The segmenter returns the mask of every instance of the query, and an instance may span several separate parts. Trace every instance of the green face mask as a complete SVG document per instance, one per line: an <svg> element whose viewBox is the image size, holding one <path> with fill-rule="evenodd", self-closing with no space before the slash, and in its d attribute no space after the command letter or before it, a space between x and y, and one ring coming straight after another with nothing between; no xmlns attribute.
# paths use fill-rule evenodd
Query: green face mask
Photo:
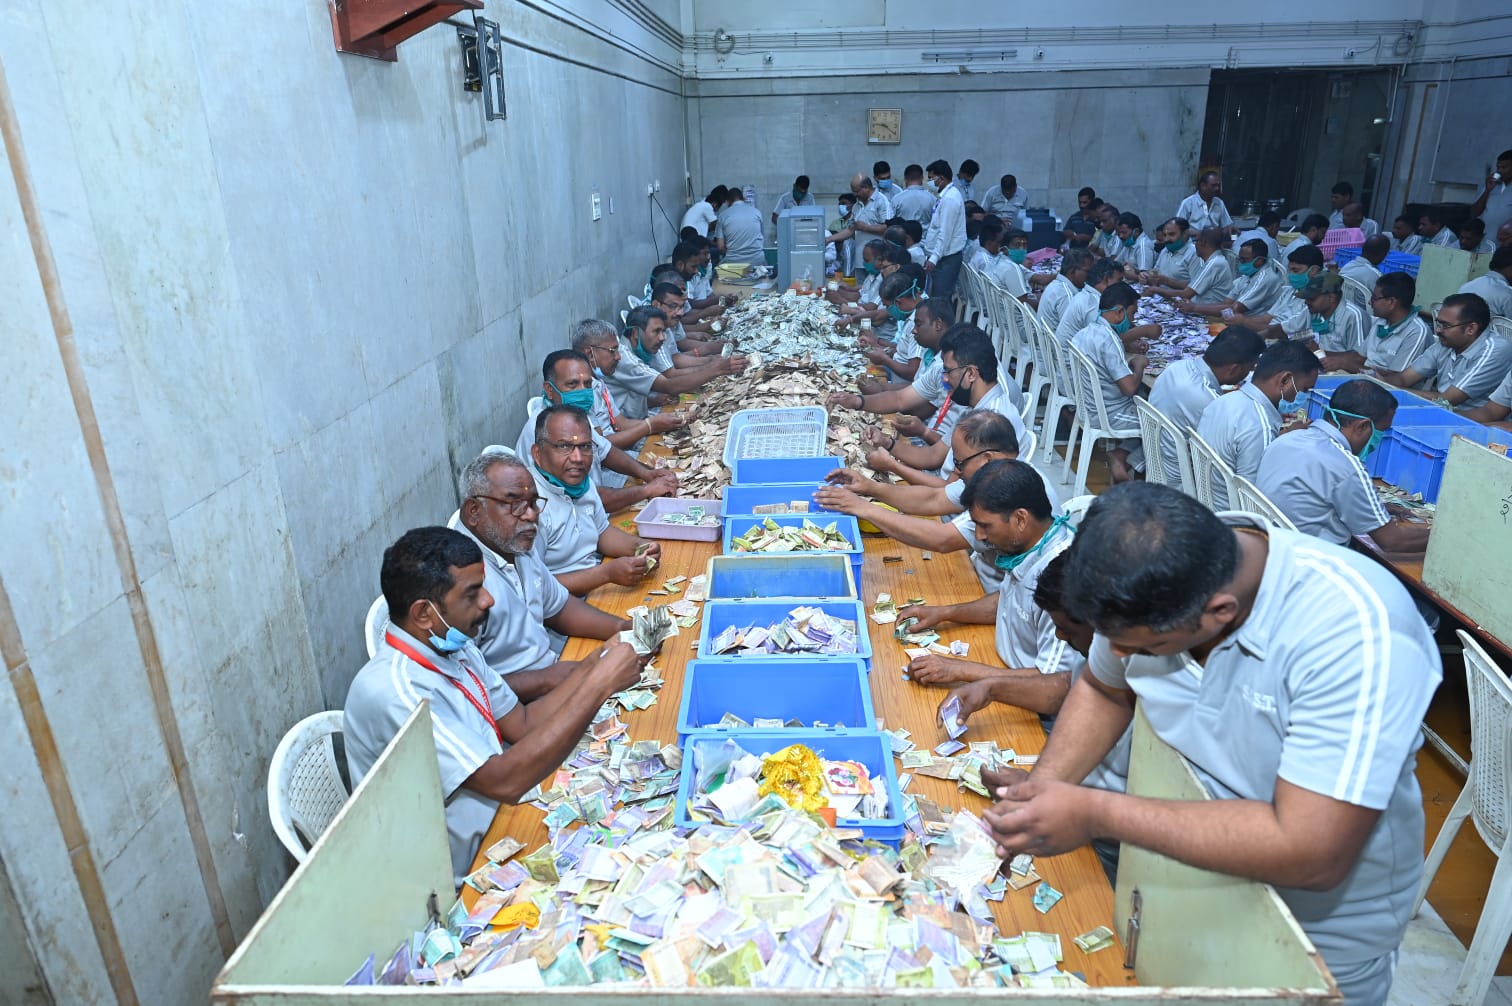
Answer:
<svg viewBox="0 0 1512 1006"><path fill-rule="evenodd" d="M1311 278L1310 274L1305 273L1288 273L1288 281L1290 285L1294 290L1299 291L1305 288L1308 284Z"/></svg>
<svg viewBox="0 0 1512 1006"><path fill-rule="evenodd" d="M591 486L591 480L587 478L574 485L566 484L560 479L536 465L536 470L552 485L562 490L571 499L575 500L583 497Z"/></svg>
<svg viewBox="0 0 1512 1006"><path fill-rule="evenodd" d="M1129 237L1122 239L1122 246L1128 248L1133 246L1137 239L1137 235L1131 234Z"/></svg>
<svg viewBox="0 0 1512 1006"><path fill-rule="evenodd" d="M647 364L651 363L654 358L655 354L647 350L644 346L639 331L636 339L635 352L637 357Z"/></svg>
<svg viewBox="0 0 1512 1006"><path fill-rule="evenodd" d="M593 392L591 388L582 388L564 392L549 380L547 383L559 396L561 404L578 408L586 413L590 411L594 402Z"/></svg>
<svg viewBox="0 0 1512 1006"><path fill-rule="evenodd" d="M1310 321L1310 329L1316 334L1328 334L1332 329L1331 320L1319 315L1313 315Z"/></svg>
<svg viewBox="0 0 1512 1006"><path fill-rule="evenodd" d="M1165 244L1164 248L1173 252L1179 252L1185 245L1186 239L1182 238L1173 241L1169 241Z"/></svg>
<svg viewBox="0 0 1512 1006"><path fill-rule="evenodd" d="M924 349L922 356L922 366L926 368L932 365L937 355L937 351L933 349Z"/></svg>
<svg viewBox="0 0 1512 1006"><path fill-rule="evenodd" d="M867 275L877 275L879 272L879 268L874 262L865 262L863 265L863 269Z"/></svg>
<svg viewBox="0 0 1512 1006"><path fill-rule="evenodd" d="M1010 260L1017 264L1022 264L1026 261L1027 255L1027 249L1023 248L1009 248L1006 253Z"/></svg>
<svg viewBox="0 0 1512 1006"><path fill-rule="evenodd" d="M1127 333L1132 326L1132 319L1126 311L1123 319L1117 323L1113 325L1114 331L1120 335Z"/></svg>
<svg viewBox="0 0 1512 1006"><path fill-rule="evenodd" d="M1258 266L1253 262L1241 262L1237 263L1237 268L1240 275L1247 277L1255 275L1258 270Z"/></svg>
<svg viewBox="0 0 1512 1006"><path fill-rule="evenodd" d="M1331 414L1336 427L1341 425L1340 416L1371 422L1372 434L1368 441L1360 450L1358 455L1362 460L1366 458L1376 449L1384 435L1384 431L1376 427L1369 417L1341 410L1335 409L1330 407L1325 410Z"/></svg>
<svg viewBox="0 0 1512 1006"><path fill-rule="evenodd" d="M1018 567L1031 556L1041 550L1045 544L1054 534L1058 527L1069 527L1069 516L1061 515L1053 520L1050 526L1035 545L1026 551L1015 555L998 555L994 560L995 567L1004 572L1010 572Z"/></svg>

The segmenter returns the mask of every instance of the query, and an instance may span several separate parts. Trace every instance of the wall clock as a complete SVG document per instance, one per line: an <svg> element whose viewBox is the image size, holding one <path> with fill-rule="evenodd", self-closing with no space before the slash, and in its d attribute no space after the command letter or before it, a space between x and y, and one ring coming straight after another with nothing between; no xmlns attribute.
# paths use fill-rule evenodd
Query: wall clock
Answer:
<svg viewBox="0 0 1512 1006"><path fill-rule="evenodd" d="M870 108L868 112L868 123L867 142L873 144L897 144L901 142L901 108Z"/></svg>

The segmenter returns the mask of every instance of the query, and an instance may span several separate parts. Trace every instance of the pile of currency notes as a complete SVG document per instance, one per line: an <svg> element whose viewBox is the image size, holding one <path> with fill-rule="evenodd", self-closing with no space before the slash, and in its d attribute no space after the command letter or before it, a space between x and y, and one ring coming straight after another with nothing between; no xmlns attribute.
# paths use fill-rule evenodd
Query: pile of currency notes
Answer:
<svg viewBox="0 0 1512 1006"><path fill-rule="evenodd" d="M685 512L679 511L671 511L660 514L653 523L691 527L715 527L720 526L722 519L718 513L708 514L706 505L698 504L691 504Z"/></svg>
<svg viewBox="0 0 1512 1006"><path fill-rule="evenodd" d="M801 605L791 610L782 621L766 626L749 625L744 627L728 626L710 641L710 656L762 655L805 652L826 655L853 654L859 651L856 621L836 617L817 607Z"/></svg>
<svg viewBox="0 0 1512 1006"><path fill-rule="evenodd" d="M520 859L521 844L509 840L487 850L490 862L469 881L480 893L470 910L460 901L425 929L406 938L382 966L370 956L349 983L513 990L565 986L810 988L1082 987L1081 979L1060 970L1063 954L1058 934L1030 932L1006 938L995 929L987 902L1001 898L1004 887L989 835L978 818L961 811L929 850L912 838L896 851L776 803L742 826L703 825L685 834L671 829L665 811L646 804L619 811L593 826L555 831L549 844ZM1094 946L1099 932L1084 935Z"/></svg>
<svg viewBox="0 0 1512 1006"><path fill-rule="evenodd" d="M752 527L742 535L732 538L731 544L735 552L786 552L820 550L851 550L857 547L838 529L837 523L832 522L822 527L806 518L801 525L783 524L769 518Z"/></svg>
<svg viewBox="0 0 1512 1006"><path fill-rule="evenodd" d="M687 814L691 820L739 825L774 808L789 807L812 812L830 809L838 820L882 820L889 816L889 796L884 785L874 784L866 766L856 761L825 759L804 744L794 744L764 756L747 751L739 734L721 739L701 738L692 742L684 773L692 776Z"/></svg>

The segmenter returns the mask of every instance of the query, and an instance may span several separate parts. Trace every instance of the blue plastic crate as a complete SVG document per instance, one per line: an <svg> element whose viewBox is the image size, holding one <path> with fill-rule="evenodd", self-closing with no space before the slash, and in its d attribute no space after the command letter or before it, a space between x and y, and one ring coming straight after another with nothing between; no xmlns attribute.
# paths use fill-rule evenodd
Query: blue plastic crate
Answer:
<svg viewBox="0 0 1512 1006"><path fill-rule="evenodd" d="M677 728L680 744L696 730L714 728L727 712L750 722L760 719L801 720L809 730L817 720L829 724L828 731L875 731L875 717L866 669L859 659L832 658L820 661L800 657L764 662L758 668L735 657L688 661L684 674L684 684Z"/></svg>
<svg viewBox="0 0 1512 1006"><path fill-rule="evenodd" d="M1314 389L1308 393L1307 414L1309 419L1316 420L1322 417L1324 407L1329 404L1334 390L1340 385L1350 380L1367 379L1354 375L1332 375L1319 377ZM1432 402L1403 389L1387 388L1398 402L1398 413L1394 423L1404 423L1407 413L1419 410L1442 412L1446 411Z"/></svg>
<svg viewBox="0 0 1512 1006"><path fill-rule="evenodd" d="M1454 436L1461 436L1483 445L1495 443L1512 445L1512 434L1467 421L1467 426L1442 425L1434 427L1404 428L1392 427L1387 438L1392 441L1392 448L1377 475L1384 481L1413 493L1420 493L1425 501L1436 504L1450 444Z"/></svg>
<svg viewBox="0 0 1512 1006"><path fill-rule="evenodd" d="M871 624L860 601L849 599L786 597L776 600L710 600L705 602L697 656L701 659L710 659L722 656L713 652L711 642L728 627L771 626L784 619L791 610L801 605L816 607L835 617L854 620L857 627L857 652L831 655L813 654L780 654L740 656L722 655L727 658L744 662L761 663L794 659L823 660L835 657L861 660L869 672L872 666L873 650L868 629Z"/></svg>
<svg viewBox="0 0 1512 1006"><path fill-rule="evenodd" d="M845 467L844 458L837 456L821 456L817 457L759 457L737 458L732 466L732 485L745 485L776 484L813 481L821 482L835 469Z"/></svg>
<svg viewBox="0 0 1512 1006"><path fill-rule="evenodd" d="M795 730L757 730L701 731L690 736L684 747L684 758L675 807L675 824L688 829L697 824L688 814L700 751L706 747L717 747L732 738L746 751L759 756L768 755L795 743L807 745L822 758L858 762L866 767L874 786L883 786L888 798L888 817L879 819L837 818L836 827L858 830L867 838L898 845L905 833L902 803L889 740L878 732L839 734Z"/></svg>
<svg viewBox="0 0 1512 1006"><path fill-rule="evenodd" d="M785 504L797 501L807 502L810 512L832 512L823 509L812 497L824 483L820 480L809 482L776 483L745 485L730 485L723 490L723 509L726 516L752 513L754 507L780 503Z"/></svg>
<svg viewBox="0 0 1512 1006"><path fill-rule="evenodd" d="M754 600L778 597L855 599L858 595L856 584L857 578L848 556L840 552L773 553L712 556L707 566L709 600Z"/></svg>
<svg viewBox="0 0 1512 1006"><path fill-rule="evenodd" d="M1381 273L1403 272L1416 277L1421 264L1421 256L1392 251L1387 254L1380 267ZM1356 258L1361 252L1361 247L1342 247L1335 250L1334 263L1341 267Z"/></svg>
<svg viewBox="0 0 1512 1006"><path fill-rule="evenodd" d="M724 521L722 550L726 555L740 555L753 554L765 556L812 555L839 555L848 557L855 579L859 584L864 554L864 547L857 518L848 515L826 513L810 515L734 515ZM801 527L806 519L823 527L833 523L854 547L849 549L793 552L738 553L733 551L733 539L769 519L779 525ZM801 596L814 596L814 591L804 591Z"/></svg>

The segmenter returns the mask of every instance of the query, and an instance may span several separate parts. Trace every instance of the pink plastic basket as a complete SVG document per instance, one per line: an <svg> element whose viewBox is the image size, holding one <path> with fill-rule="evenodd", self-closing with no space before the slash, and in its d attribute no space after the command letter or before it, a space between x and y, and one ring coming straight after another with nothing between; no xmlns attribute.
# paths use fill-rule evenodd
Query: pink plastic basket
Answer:
<svg viewBox="0 0 1512 1006"><path fill-rule="evenodd" d="M722 501L711 500L660 497L651 499L636 517L637 532L641 537L674 540L714 542L720 540L723 523L706 526L696 526L665 523L663 519L667 513L688 513L691 506L700 505L704 507L706 516L722 517Z"/></svg>

